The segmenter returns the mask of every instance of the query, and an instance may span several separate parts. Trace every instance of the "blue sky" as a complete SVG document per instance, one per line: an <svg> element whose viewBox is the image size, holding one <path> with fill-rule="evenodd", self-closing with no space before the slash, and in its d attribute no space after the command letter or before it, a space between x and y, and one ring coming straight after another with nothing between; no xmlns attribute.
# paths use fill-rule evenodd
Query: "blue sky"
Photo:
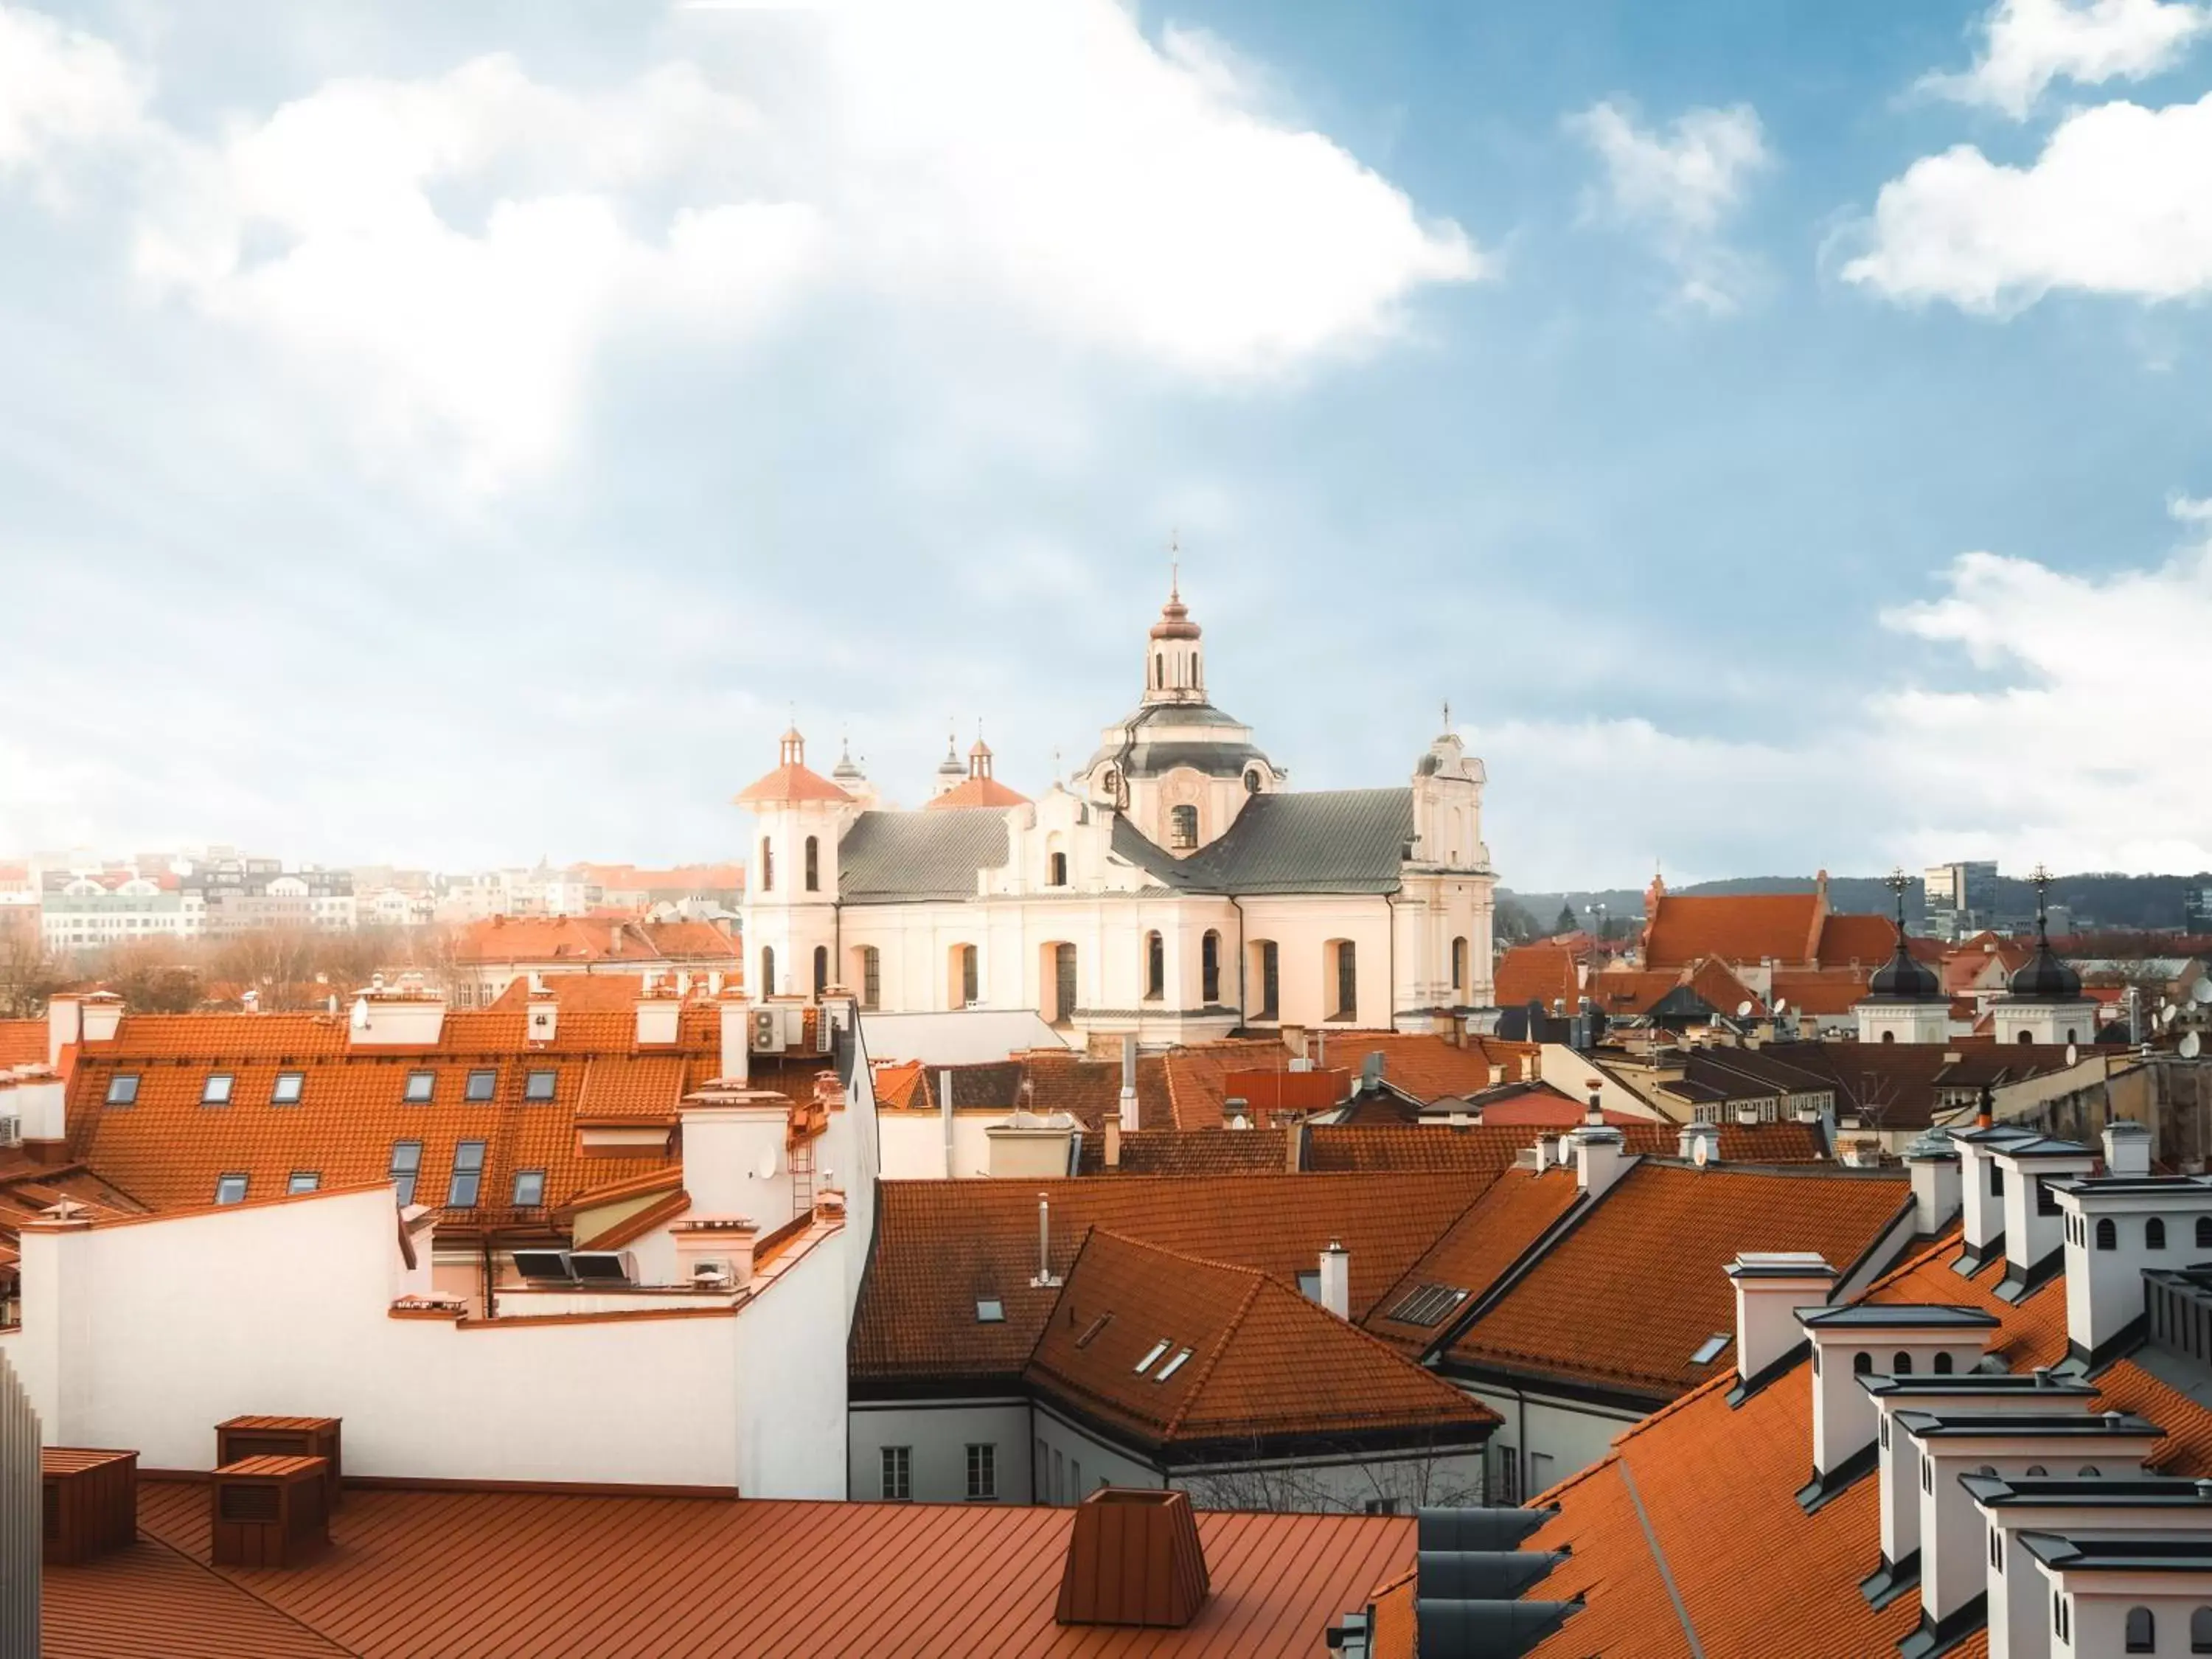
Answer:
<svg viewBox="0 0 2212 1659"><path fill-rule="evenodd" d="M1005 779L1033 793L1131 702L1175 532L1215 693L1306 787L1398 781L1434 732L1442 700L1490 769L1488 840L1504 881L1525 888L1886 866L1969 854L2087 869L2212 865L2212 793L2185 736L2212 606L2204 295L2212 281L2212 9L2167 0L1332 5L955 0L935 5L52 3L0 4L0 568L13 627L0 670L0 849L234 841L297 858L432 862L720 856L741 841L728 796L766 766L792 709L825 767L844 732L890 796L919 799L951 723L989 736Z"/></svg>

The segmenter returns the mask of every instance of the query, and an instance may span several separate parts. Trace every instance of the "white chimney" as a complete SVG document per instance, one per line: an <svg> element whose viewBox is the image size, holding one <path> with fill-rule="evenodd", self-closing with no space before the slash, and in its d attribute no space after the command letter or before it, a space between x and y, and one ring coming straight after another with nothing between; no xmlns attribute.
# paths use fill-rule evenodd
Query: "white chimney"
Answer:
<svg viewBox="0 0 2212 1659"><path fill-rule="evenodd" d="M48 1065L58 1066L64 1048L80 1042L82 1036L81 1000L74 995L56 995L49 999L47 1011L49 1030Z"/></svg>
<svg viewBox="0 0 2212 1659"><path fill-rule="evenodd" d="M1734 1285L1736 1312L1735 1349L1739 1386L1748 1388L1764 1380L1766 1372L1794 1353L1804 1339L1796 1316L1799 1310L1824 1308L1838 1279L1837 1272L1816 1252L1742 1252L1724 1270Z"/></svg>
<svg viewBox="0 0 2212 1659"><path fill-rule="evenodd" d="M1123 1035L1121 1053L1122 1077L1118 1104L1122 1128L1132 1133L1140 1128L1140 1109L1136 1088L1138 1046L1135 1033Z"/></svg>
<svg viewBox="0 0 2212 1659"><path fill-rule="evenodd" d="M1915 1203L1915 1232L1930 1239L1940 1234L1960 1212L1961 1202L1961 1168L1960 1154L1948 1133L1940 1128L1933 1128L1908 1146L1903 1156L1909 1170Z"/></svg>
<svg viewBox="0 0 2212 1659"><path fill-rule="evenodd" d="M2151 1134L2147 1126L2132 1121L2117 1120L2106 1127L2101 1136L2107 1173L2116 1176L2148 1176L2151 1171Z"/></svg>
<svg viewBox="0 0 2212 1659"><path fill-rule="evenodd" d="M125 1011L123 998L111 992L95 992L83 996L81 1000L82 1041L87 1044L101 1043L113 1039Z"/></svg>
<svg viewBox="0 0 2212 1659"><path fill-rule="evenodd" d="M1579 1188L1594 1199L1603 1194L1620 1176L1633 1160L1625 1151L1625 1138L1617 1128L1586 1126L1561 1139L1563 1148L1571 1141Z"/></svg>
<svg viewBox="0 0 2212 1659"><path fill-rule="evenodd" d="M649 988L636 1004L636 1042L639 1047L672 1045L678 1040L682 1005L678 999L655 994Z"/></svg>
<svg viewBox="0 0 2212 1659"><path fill-rule="evenodd" d="M1341 1319L1350 1320L1349 1255L1340 1241L1333 1238L1319 1256L1319 1300L1322 1306Z"/></svg>
<svg viewBox="0 0 2212 1659"><path fill-rule="evenodd" d="M442 996L410 995L371 989L357 994L349 1024L348 1041L350 1047L386 1047L432 1048L439 1042L446 1007Z"/></svg>
<svg viewBox="0 0 2212 1659"><path fill-rule="evenodd" d="M2012 1127L1983 1127L1953 1133L1952 1139L1961 1158L1960 1185L1964 1255L1960 1268L1971 1272L2002 1251L2006 1223L2003 1203L2004 1170L1993 1159L1995 1146L2034 1137L2027 1132Z"/></svg>
<svg viewBox="0 0 2212 1659"><path fill-rule="evenodd" d="M26 1142L48 1142L57 1148L65 1143L65 1085L47 1067L18 1069L8 1109L20 1119L20 1137Z"/></svg>
<svg viewBox="0 0 2212 1659"><path fill-rule="evenodd" d="M532 1043L550 1043L556 1038L558 1023L558 1001L553 994L541 988L532 990L526 1008L526 1040Z"/></svg>
<svg viewBox="0 0 2212 1659"><path fill-rule="evenodd" d="M2139 1330L2146 1317L2144 1269L2182 1265L2212 1255L2212 1176L2121 1176L2071 1182L2053 1193L2062 1213L2068 1331L2070 1352L2085 1362L2102 1365L2120 1340Z"/></svg>
<svg viewBox="0 0 2212 1659"><path fill-rule="evenodd" d="M1991 1156L2005 1172L2003 1249L2006 1260L2004 1275L1995 1292L2002 1301L2018 1301L2063 1267L2063 1219L2053 1187L2089 1176L2097 1161L2088 1148L2074 1142L2036 1136L1991 1147Z"/></svg>
<svg viewBox="0 0 2212 1659"><path fill-rule="evenodd" d="M741 995L724 995L720 1000L720 1053L718 1066L721 1080L742 1087L750 1081L750 1001Z"/></svg>
<svg viewBox="0 0 2212 1659"><path fill-rule="evenodd" d="M769 1232L791 1219L794 1212L794 1197L786 1149L791 1128L793 1103L782 1094L748 1091L722 1083L702 1088L681 1102L683 1188L692 1200L688 1219L742 1218Z"/></svg>
<svg viewBox="0 0 2212 1659"><path fill-rule="evenodd" d="M1875 1403L1859 1382L1869 1376L1966 1376L1979 1363L1984 1346L2001 1322L1981 1310L1963 1306L1858 1303L1801 1313L1797 1321L1813 1346L1813 1463L1816 1486L1870 1468L1878 1431Z"/></svg>

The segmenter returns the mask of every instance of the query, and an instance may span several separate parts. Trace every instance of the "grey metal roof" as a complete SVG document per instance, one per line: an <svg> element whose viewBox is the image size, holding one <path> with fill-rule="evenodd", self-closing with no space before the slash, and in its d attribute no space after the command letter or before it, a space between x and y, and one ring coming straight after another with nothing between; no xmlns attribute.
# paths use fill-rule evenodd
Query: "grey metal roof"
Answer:
<svg viewBox="0 0 2212 1659"><path fill-rule="evenodd" d="M839 897L848 904L976 897L979 870L1003 866L1008 858L1005 808L978 807L906 811L871 811L861 814L839 845Z"/></svg>
<svg viewBox="0 0 2212 1659"><path fill-rule="evenodd" d="M1156 777L1179 767L1188 767L1207 776L1238 776L1250 760L1268 760L1264 752L1249 740L1249 729L1211 703L1144 705L1124 718L1118 726L1127 733L1127 744L1108 741L1086 763L1086 769L1113 760L1129 777ZM1240 738L1196 737L1185 728L1232 727L1246 734Z"/></svg>
<svg viewBox="0 0 2212 1659"><path fill-rule="evenodd" d="M1192 884L1199 890L1233 894L1393 892L1401 887L1406 849L1413 835L1413 795L1410 787L1265 794L1250 798L1227 833L1183 863Z"/></svg>

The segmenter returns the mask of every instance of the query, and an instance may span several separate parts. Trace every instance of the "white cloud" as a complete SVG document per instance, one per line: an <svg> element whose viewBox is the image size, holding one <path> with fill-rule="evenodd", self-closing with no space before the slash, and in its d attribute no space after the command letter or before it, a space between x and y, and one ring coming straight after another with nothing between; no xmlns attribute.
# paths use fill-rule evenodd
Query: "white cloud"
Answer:
<svg viewBox="0 0 2212 1659"><path fill-rule="evenodd" d="M2021 120L2050 84L2058 79L2097 85L2113 79L2140 80L2169 69L2212 25L2212 9L2176 0L2000 0L1984 19L1985 43L1974 67L1965 73L1925 76L1922 88L1960 101L1993 107Z"/></svg>
<svg viewBox="0 0 2212 1659"><path fill-rule="evenodd" d="M1759 863L1778 844L1801 847L1810 860L1877 854L1882 861L1993 855L2016 867L2187 872L2212 867L2212 773L2197 762L2184 708L2212 627L2212 540L2155 566L2087 576L1983 550L1962 555L1944 571L1940 596L1884 614L1884 626L1938 647L1978 683L1961 690L1904 682L1875 690L1834 729L1784 744L1668 732L1638 720L1503 726L1477 734L1500 792L1513 790L1514 819L1547 826L1542 846L1515 848L1504 818L1492 830L1498 860L1521 887L1632 875L1678 847L1696 846L1710 866L1686 875L1772 873ZM2180 496L2172 514L2200 537L2212 507ZM1636 805L1632 812L1589 811L1590 791Z"/></svg>
<svg viewBox="0 0 2212 1659"><path fill-rule="evenodd" d="M1750 181L1773 164L1757 113L1749 105L1692 108L1663 129L1638 127L1631 110L1606 100L1569 119L1569 127L1589 143L1605 167L1604 189L1590 203L1600 216L1647 231L1680 278L1679 300L1701 309L1719 313L1737 308L1754 276L1747 260L1723 240L1722 231L1740 206Z"/></svg>
<svg viewBox="0 0 2212 1659"><path fill-rule="evenodd" d="M1996 165L1970 145L1922 159L1881 190L1869 227L1868 249L1844 268L1844 277L1903 301L1946 301L1972 311L2001 312L2032 303L2053 288L2159 301L2191 297L2212 287L2212 96L2198 102L2153 110L2119 101L2082 111L2062 122L2032 166Z"/></svg>
<svg viewBox="0 0 2212 1659"><path fill-rule="evenodd" d="M485 492L551 468L578 427L597 351L620 331L671 330L688 339L752 333L809 296L833 289L901 307L952 307L1207 380L1263 380L1394 335L1415 289L1482 276L1485 260L1455 224L1423 222L1404 194L1322 135L1278 113L1264 76L1204 33L1169 28L1155 45L1115 0L961 0L932 7L867 3L809 8L796 35L787 18L727 20L783 30L772 51L744 33L732 85L678 62L605 90L572 92L536 82L511 58L487 56L429 80L340 79L208 140L150 125L137 135L143 198L136 264L149 287L264 342L289 369L324 388L381 462L412 469L425 459ZM25 12L0 12L88 91L40 94L12 128L0 79L0 157L53 155L63 137L118 125L133 72L112 49Z"/></svg>
<svg viewBox="0 0 2212 1659"><path fill-rule="evenodd" d="M78 31L65 28L40 13L0 4L0 179L16 171L33 172L46 185L46 166L61 152L113 141L138 129L146 91L144 78L107 43Z"/></svg>

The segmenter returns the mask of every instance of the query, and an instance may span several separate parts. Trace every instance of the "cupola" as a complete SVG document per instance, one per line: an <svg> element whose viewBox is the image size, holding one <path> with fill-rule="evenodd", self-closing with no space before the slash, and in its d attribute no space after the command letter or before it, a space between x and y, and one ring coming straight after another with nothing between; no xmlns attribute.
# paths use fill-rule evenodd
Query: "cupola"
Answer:
<svg viewBox="0 0 2212 1659"><path fill-rule="evenodd" d="M1149 632L1145 704L1205 702L1201 630L1179 598L1179 578L1171 584L1170 596Z"/></svg>

